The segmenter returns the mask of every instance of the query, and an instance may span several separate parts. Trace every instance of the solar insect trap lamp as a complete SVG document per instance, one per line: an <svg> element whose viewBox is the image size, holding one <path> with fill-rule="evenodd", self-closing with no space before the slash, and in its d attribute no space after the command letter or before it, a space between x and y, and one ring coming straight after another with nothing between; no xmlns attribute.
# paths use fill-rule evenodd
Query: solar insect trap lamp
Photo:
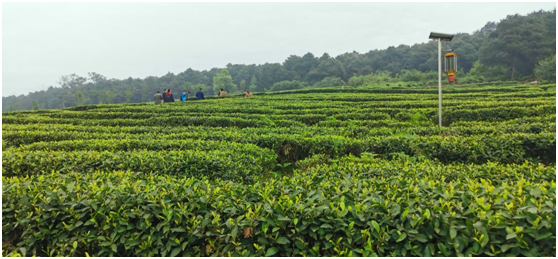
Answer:
<svg viewBox="0 0 558 259"><path fill-rule="evenodd" d="M453 83L455 80L454 76L457 72L457 55L454 53L448 53L444 55L445 59L445 70L444 72L448 75L448 79L450 83Z"/></svg>
<svg viewBox="0 0 558 259"><path fill-rule="evenodd" d="M442 84L441 79L442 67L441 60L442 46L441 41L451 41L454 35L450 34L445 34L441 33L431 32L429 38L430 39L434 39L438 41L438 70L439 92L439 126L442 127L442 87L441 89ZM454 76L456 72L456 57L455 53L449 53L445 55L446 63L446 72L449 76L450 82L454 82Z"/></svg>

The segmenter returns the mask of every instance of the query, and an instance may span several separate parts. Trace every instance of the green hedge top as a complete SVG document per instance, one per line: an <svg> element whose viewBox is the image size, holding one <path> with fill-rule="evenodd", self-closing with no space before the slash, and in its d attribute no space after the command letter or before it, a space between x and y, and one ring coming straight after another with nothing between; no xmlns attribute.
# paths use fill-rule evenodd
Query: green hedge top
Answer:
<svg viewBox="0 0 558 259"><path fill-rule="evenodd" d="M167 174L186 176L204 176L210 179L221 179L248 183L252 183L256 176L262 176L275 166L276 160L276 154L271 151L266 150L250 145L238 145L238 147L230 149L220 149L203 151L193 150L150 151L146 150L122 151L36 151L20 152L2 151L2 176L21 176L43 174L58 170L62 173L81 172L92 172L96 170L102 170L108 172L116 170L123 170L137 172Z"/></svg>
<svg viewBox="0 0 558 259"><path fill-rule="evenodd" d="M3 191L2 200L3 239L8 240L25 255L52 256L176 256L375 256L555 256L556 228L556 187L554 181L531 182L523 179L496 184L482 178L466 178L456 181L448 181L444 179L398 175L367 178L357 173L340 176L335 170L298 175L291 178L269 179L249 186L216 180L212 185L208 180L114 171L110 172L74 173L62 174L55 172L39 176L2 178Z"/></svg>

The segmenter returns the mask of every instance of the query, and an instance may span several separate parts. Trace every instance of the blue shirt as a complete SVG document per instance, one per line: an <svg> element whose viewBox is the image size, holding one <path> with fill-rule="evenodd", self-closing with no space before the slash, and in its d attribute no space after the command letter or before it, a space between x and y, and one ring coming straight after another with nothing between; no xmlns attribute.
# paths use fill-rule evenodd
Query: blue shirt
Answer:
<svg viewBox="0 0 558 259"><path fill-rule="evenodd" d="M181 95L181 99L182 101L186 101L187 99L187 94L186 93L182 93Z"/></svg>
<svg viewBox="0 0 558 259"><path fill-rule="evenodd" d="M199 100L205 99L204 97L204 93L202 91L198 91L196 94L196 99Z"/></svg>

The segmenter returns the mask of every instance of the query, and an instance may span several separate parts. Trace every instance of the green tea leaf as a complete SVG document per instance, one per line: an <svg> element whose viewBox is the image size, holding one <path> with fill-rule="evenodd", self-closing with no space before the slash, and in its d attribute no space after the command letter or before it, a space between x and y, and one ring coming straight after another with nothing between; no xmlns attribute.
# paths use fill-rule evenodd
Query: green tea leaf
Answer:
<svg viewBox="0 0 558 259"><path fill-rule="evenodd" d="M171 231L176 232L186 232L186 231L185 229L181 227L176 227L178 228L172 228Z"/></svg>
<svg viewBox="0 0 558 259"><path fill-rule="evenodd" d="M457 233L456 229L454 228L450 228L450 238L453 239L456 237Z"/></svg>
<svg viewBox="0 0 558 259"><path fill-rule="evenodd" d="M541 192L540 188L536 187L532 188L531 187L530 194L533 196L537 198L539 198L541 196Z"/></svg>
<svg viewBox="0 0 558 259"><path fill-rule="evenodd" d="M232 237L235 238L236 238L236 237L238 233L238 226L235 226L231 232Z"/></svg>
<svg viewBox="0 0 558 259"><path fill-rule="evenodd" d="M326 224L323 224L319 227L322 228L331 228L333 227L329 224L325 223Z"/></svg>
<svg viewBox="0 0 558 259"><path fill-rule="evenodd" d="M485 233L481 241L481 247L485 247L488 243L489 242L489 238L488 233Z"/></svg>
<svg viewBox="0 0 558 259"><path fill-rule="evenodd" d="M539 240L547 238L551 236L552 236L553 233L549 232L545 232L543 233L539 233L537 237L536 236L536 240Z"/></svg>
<svg viewBox="0 0 558 259"><path fill-rule="evenodd" d="M414 235L414 238L419 241L424 243L428 241L428 240L424 234L418 234Z"/></svg>
<svg viewBox="0 0 558 259"><path fill-rule="evenodd" d="M277 247L272 247L268 249L265 255L267 257L275 255L279 250Z"/></svg>
<svg viewBox="0 0 558 259"><path fill-rule="evenodd" d="M427 245L424 250L424 256L430 257L432 256L432 252L430 248L431 247Z"/></svg>
<svg viewBox="0 0 558 259"><path fill-rule="evenodd" d="M517 235L518 234L512 233L511 233L507 235L506 238L507 240L515 238Z"/></svg>
<svg viewBox="0 0 558 259"><path fill-rule="evenodd" d="M437 245L439 250L441 251L443 256L447 256L447 252L446 247L443 243L438 243Z"/></svg>
<svg viewBox="0 0 558 259"><path fill-rule="evenodd" d="M174 257L179 254L182 249L180 248L182 247L178 247L174 248L171 252L170 257Z"/></svg>
<svg viewBox="0 0 558 259"><path fill-rule="evenodd" d="M407 234L406 233L402 233L400 237L396 240L396 242L400 242L406 238L407 236Z"/></svg>
<svg viewBox="0 0 558 259"><path fill-rule="evenodd" d="M379 225L376 221L372 220L371 223L377 232L379 233L380 231Z"/></svg>
<svg viewBox="0 0 558 259"><path fill-rule="evenodd" d="M286 238L284 237L279 237L276 242L280 244L284 244L283 245L291 242Z"/></svg>

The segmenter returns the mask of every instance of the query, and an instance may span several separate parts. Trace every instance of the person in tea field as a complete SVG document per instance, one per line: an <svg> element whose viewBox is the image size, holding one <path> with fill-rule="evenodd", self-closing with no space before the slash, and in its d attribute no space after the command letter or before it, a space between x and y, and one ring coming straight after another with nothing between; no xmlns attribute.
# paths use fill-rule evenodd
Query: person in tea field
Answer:
<svg viewBox="0 0 558 259"><path fill-rule="evenodd" d="M161 104L163 101L163 97L160 92L161 91L157 91L157 92L154 96L154 103L157 104Z"/></svg>
<svg viewBox="0 0 558 259"><path fill-rule="evenodd" d="M245 98L252 97L253 97L253 94L248 90L245 95Z"/></svg>
<svg viewBox="0 0 558 259"><path fill-rule="evenodd" d="M226 92L222 89L220 89L218 96L222 98L223 98L227 96L227 92Z"/></svg>
<svg viewBox="0 0 558 259"><path fill-rule="evenodd" d="M163 102L166 102L167 100L167 95L166 97L168 89L164 89L163 93L162 94Z"/></svg>
<svg viewBox="0 0 558 259"><path fill-rule="evenodd" d="M196 94L196 100L201 100L205 99L204 96L203 90L201 87L198 92Z"/></svg>
<svg viewBox="0 0 558 259"><path fill-rule="evenodd" d="M167 94L167 98L166 102L174 102L174 98L170 89L166 89L168 90Z"/></svg>
<svg viewBox="0 0 558 259"><path fill-rule="evenodd" d="M184 91L183 92L181 95L181 101L186 101L189 93L190 92Z"/></svg>

